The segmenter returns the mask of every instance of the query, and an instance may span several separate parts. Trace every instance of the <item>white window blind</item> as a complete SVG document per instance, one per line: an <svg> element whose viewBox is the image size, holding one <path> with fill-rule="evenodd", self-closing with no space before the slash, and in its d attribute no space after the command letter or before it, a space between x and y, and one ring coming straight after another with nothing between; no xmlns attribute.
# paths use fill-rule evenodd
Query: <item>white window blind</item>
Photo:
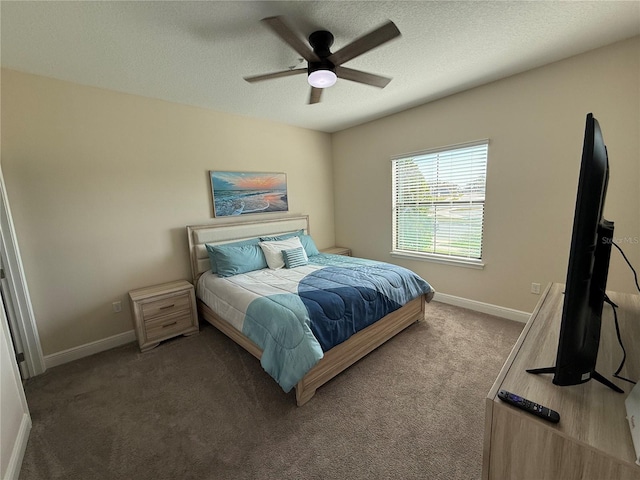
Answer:
<svg viewBox="0 0 640 480"><path fill-rule="evenodd" d="M454 259L481 260L488 145L488 140L427 151L392 159L393 197L393 253L423 254L427 256L442 256Z"/></svg>

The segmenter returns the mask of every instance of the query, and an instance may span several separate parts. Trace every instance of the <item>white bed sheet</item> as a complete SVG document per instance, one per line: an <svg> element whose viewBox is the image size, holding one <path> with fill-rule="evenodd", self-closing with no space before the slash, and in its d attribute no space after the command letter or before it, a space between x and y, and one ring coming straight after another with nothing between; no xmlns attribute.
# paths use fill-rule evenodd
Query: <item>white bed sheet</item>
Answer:
<svg viewBox="0 0 640 480"><path fill-rule="evenodd" d="M197 283L196 294L211 310L238 330L243 332L243 324L248 305L254 300L262 296L290 293L297 293L298 284L302 278L322 267L314 265L306 265L292 269L263 269L228 277L221 277L209 271L202 274Z"/></svg>

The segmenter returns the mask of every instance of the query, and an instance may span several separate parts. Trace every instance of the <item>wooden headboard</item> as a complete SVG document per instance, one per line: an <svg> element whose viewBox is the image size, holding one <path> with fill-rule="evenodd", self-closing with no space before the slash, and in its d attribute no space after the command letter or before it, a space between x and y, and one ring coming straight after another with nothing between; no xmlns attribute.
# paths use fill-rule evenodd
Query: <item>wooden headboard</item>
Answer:
<svg viewBox="0 0 640 480"><path fill-rule="evenodd" d="M232 223L225 223L187 226L188 242L192 275L192 279L195 285L200 275L210 269L209 257L204 244L210 244L214 245L249 239L264 236L270 236L293 232L302 229L309 235L308 216L293 216L289 217L274 218Z"/></svg>

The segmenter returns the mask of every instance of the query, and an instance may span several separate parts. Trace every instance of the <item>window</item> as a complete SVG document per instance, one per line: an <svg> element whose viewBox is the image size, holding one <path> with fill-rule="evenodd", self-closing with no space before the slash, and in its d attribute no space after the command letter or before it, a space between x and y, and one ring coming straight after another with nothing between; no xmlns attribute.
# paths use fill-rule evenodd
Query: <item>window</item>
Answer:
<svg viewBox="0 0 640 480"><path fill-rule="evenodd" d="M481 265L488 140L430 150L392 159L393 197L393 254L416 256L432 259Z"/></svg>

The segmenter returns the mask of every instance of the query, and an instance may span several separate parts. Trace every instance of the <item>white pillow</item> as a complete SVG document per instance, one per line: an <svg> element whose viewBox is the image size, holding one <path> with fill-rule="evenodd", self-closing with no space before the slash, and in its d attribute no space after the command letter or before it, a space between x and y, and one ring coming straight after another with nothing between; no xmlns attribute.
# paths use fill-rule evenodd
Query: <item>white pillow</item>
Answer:
<svg viewBox="0 0 640 480"><path fill-rule="evenodd" d="M268 265L270 269L279 269L285 266L284 257L283 259L282 251L302 247L299 237L293 237L288 239L276 241L260 242L259 245L265 256Z"/></svg>

